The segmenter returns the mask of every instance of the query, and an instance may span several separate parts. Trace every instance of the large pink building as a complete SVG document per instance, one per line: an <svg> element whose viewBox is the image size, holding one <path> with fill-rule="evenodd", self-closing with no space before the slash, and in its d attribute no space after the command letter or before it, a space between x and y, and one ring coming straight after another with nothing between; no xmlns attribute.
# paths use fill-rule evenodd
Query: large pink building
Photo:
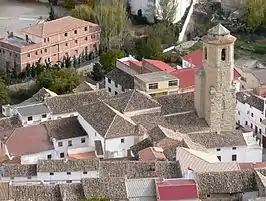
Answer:
<svg viewBox="0 0 266 201"><path fill-rule="evenodd" d="M100 29L99 25L68 16L54 20L46 22L28 27L22 30L23 37L16 36L11 32L8 37L0 38L0 68L5 69L11 69L15 68L17 72L23 71L28 66L34 64L40 60L43 63L48 62L55 63L63 60L64 56L77 57L83 53L86 54L99 50L100 36Z"/></svg>

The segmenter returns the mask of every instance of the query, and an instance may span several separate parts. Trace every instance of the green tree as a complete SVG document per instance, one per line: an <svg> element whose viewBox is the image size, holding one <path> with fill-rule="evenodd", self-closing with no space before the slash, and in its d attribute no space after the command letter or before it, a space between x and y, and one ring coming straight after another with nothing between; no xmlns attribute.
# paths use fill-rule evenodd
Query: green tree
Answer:
<svg viewBox="0 0 266 201"><path fill-rule="evenodd" d="M57 18L57 14L56 16L53 6L52 5L50 9L48 21L51 21L56 19Z"/></svg>
<svg viewBox="0 0 266 201"><path fill-rule="evenodd" d="M116 66L116 60L120 58L125 57L126 55L124 51L117 49L113 49L115 50L109 50L105 51L100 54L100 62L103 67L103 68L105 71L109 71L115 68Z"/></svg>
<svg viewBox="0 0 266 201"><path fill-rule="evenodd" d="M47 88L53 91L58 94L62 94L69 93L82 81L82 76L78 74L76 70L75 69L67 68L58 69L54 68L51 68L40 74L37 78L37 83L40 88L42 87Z"/></svg>
<svg viewBox="0 0 266 201"><path fill-rule="evenodd" d="M70 15L71 13L71 16L88 21L92 22L93 23L97 23L97 17L95 12L92 7L85 4L81 5L79 5L75 6L75 9L71 10Z"/></svg>
<svg viewBox="0 0 266 201"><path fill-rule="evenodd" d="M243 10L244 10L243 13L246 19L247 24L249 29L253 32L266 21L266 5L265 0L255 0L249 1L251 0L245 0Z"/></svg>
<svg viewBox="0 0 266 201"><path fill-rule="evenodd" d="M97 81L101 81L104 77L104 69L103 71L102 67L100 63L96 63L93 65L93 69L91 73L94 80Z"/></svg>
<svg viewBox="0 0 266 201"><path fill-rule="evenodd" d="M6 86L4 82L4 80L0 79L0 103L1 105L4 104L10 103L10 98L7 87Z"/></svg>
<svg viewBox="0 0 266 201"><path fill-rule="evenodd" d="M138 57L142 57L146 58L151 59L163 60L164 58L163 50L161 46L161 42L158 38L154 37L148 37L150 38L139 40L141 41L137 41L136 46L137 51L138 49Z"/></svg>
<svg viewBox="0 0 266 201"><path fill-rule="evenodd" d="M96 4L93 8L87 5L76 6L74 10L72 10L71 15L78 18L96 23L100 25L101 29L101 45L103 49L107 49L122 48L124 40L127 36L129 34L130 22L128 18L124 2L123 0L110 0L104 3L100 3Z"/></svg>
<svg viewBox="0 0 266 201"><path fill-rule="evenodd" d="M62 3L61 3L63 7L67 8L68 9L73 9L75 7L75 3L74 0L62 0Z"/></svg>

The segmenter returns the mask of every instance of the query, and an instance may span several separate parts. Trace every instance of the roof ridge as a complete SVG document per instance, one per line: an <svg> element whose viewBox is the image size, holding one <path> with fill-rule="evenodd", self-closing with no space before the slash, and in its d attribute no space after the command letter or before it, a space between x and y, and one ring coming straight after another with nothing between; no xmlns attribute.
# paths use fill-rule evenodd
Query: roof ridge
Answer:
<svg viewBox="0 0 266 201"><path fill-rule="evenodd" d="M124 113L126 111L130 101L131 101L132 98L134 93L135 93L135 90L133 90L127 103L126 106L123 111Z"/></svg>
<svg viewBox="0 0 266 201"><path fill-rule="evenodd" d="M106 132L104 136L105 139L108 133L111 128L111 127L113 124L117 115L116 113L113 119Z"/></svg>

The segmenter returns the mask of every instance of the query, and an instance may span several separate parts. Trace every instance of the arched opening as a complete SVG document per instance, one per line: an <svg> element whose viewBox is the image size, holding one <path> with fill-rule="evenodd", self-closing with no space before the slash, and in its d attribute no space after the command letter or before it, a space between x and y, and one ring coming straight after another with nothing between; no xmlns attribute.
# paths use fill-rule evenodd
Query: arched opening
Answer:
<svg viewBox="0 0 266 201"><path fill-rule="evenodd" d="M222 49L221 56L221 60L224 61L226 60L226 49Z"/></svg>
<svg viewBox="0 0 266 201"><path fill-rule="evenodd" d="M207 47L205 47L204 50L204 57L206 61L207 59Z"/></svg>

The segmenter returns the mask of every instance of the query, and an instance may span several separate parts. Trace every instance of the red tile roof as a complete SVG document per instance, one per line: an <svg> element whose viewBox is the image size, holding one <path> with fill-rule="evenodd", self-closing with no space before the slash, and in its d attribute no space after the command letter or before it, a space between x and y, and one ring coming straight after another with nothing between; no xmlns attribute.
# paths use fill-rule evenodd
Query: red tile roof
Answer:
<svg viewBox="0 0 266 201"><path fill-rule="evenodd" d="M195 74L197 70L198 69L202 67L203 63L202 64L203 51L200 49L190 53L185 56L184 57L185 60L190 61L193 65L194 63L195 67L191 68L178 69L170 73L174 76L178 78L179 78L180 82L179 84L181 89L192 87L196 86L195 85ZM238 79L241 76L239 72L235 69L234 70L234 79Z"/></svg>
<svg viewBox="0 0 266 201"><path fill-rule="evenodd" d="M198 49L198 50L191 52L184 56L183 59L193 64L197 67L202 67L203 62L202 57L203 59L203 51L202 49Z"/></svg>
<svg viewBox="0 0 266 201"><path fill-rule="evenodd" d="M164 181L158 180L156 182L156 187L159 200L175 200L192 199L196 199L200 196L198 196L198 191L196 183L194 180L184 179L170 179L166 180L162 180Z"/></svg>
<svg viewBox="0 0 266 201"><path fill-rule="evenodd" d="M166 158L163 152L157 151L156 148L152 147L147 147L149 148L146 148L138 152L139 158L139 160L144 161L150 161L165 160Z"/></svg>
<svg viewBox="0 0 266 201"><path fill-rule="evenodd" d="M87 159L96 157L96 155L94 151L92 152L87 152L83 153L71 154L68 155L69 158L78 159Z"/></svg>
<svg viewBox="0 0 266 201"><path fill-rule="evenodd" d="M32 153L37 153L43 151L52 150L54 149L53 145L48 136L47 131L44 125L37 125L35 126L31 126L19 128L16 128L6 142L7 148L9 152L12 156L17 157L27 154Z"/></svg>
<svg viewBox="0 0 266 201"><path fill-rule="evenodd" d="M175 71L175 69L164 62L159 60L143 59L143 61L145 61L152 65L158 69L162 71L165 71L169 73Z"/></svg>
<svg viewBox="0 0 266 201"><path fill-rule="evenodd" d="M248 170L258 168L265 168L266 166L266 162L258 162L256 163L239 163L239 166L241 170Z"/></svg>

